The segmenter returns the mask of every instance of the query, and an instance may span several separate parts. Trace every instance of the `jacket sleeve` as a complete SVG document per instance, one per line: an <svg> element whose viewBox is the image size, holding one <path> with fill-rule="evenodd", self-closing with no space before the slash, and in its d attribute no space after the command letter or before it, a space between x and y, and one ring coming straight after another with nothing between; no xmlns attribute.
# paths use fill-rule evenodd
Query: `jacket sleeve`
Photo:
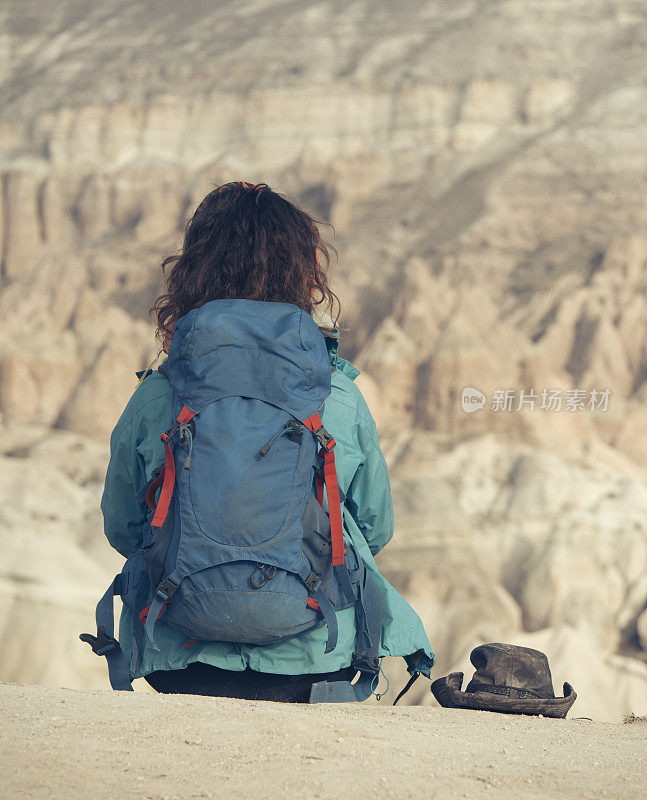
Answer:
<svg viewBox="0 0 647 800"><path fill-rule="evenodd" d="M366 417L361 416L357 430L358 442L364 457L356 472L348 489L346 506L354 518L374 556L389 542L393 535L394 525L394 517L388 469L380 447L374 422L370 414Z"/></svg>
<svg viewBox="0 0 647 800"><path fill-rule="evenodd" d="M128 408L111 434L110 457L101 504L104 521L104 532L111 546L127 558L135 553L142 545L142 530L148 510L146 504L138 502L136 495L149 480L153 470L164 458L163 446L160 440L160 431L164 429L168 398L156 398L137 409L136 414L128 414Z"/></svg>
<svg viewBox="0 0 647 800"><path fill-rule="evenodd" d="M135 494L143 483L143 477L140 472L135 448L132 445L132 423L115 429L111 438L111 452L101 504L104 521L104 532L111 546L127 558L136 552L142 545L142 526L146 519L145 507L137 501Z"/></svg>

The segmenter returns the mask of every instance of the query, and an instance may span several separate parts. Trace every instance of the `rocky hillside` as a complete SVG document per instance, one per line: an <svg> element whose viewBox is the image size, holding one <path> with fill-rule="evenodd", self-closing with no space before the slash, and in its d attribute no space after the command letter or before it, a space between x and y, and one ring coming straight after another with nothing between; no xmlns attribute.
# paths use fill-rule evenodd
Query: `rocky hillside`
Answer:
<svg viewBox="0 0 647 800"><path fill-rule="evenodd" d="M363 371L360 382L380 426L392 474L399 532L381 564L422 613L443 670L460 662L474 642L538 636L567 673L576 669L582 652L593 653L590 696L622 686L599 714L645 713L647 623L647 8L638 0L523 0L389 3L383 0L205 2L165 0L35 3L6 0L0 4L0 417L0 534L7 557L0 568L1 677L11 680L102 686L102 669L73 642L115 561L102 543L98 511L107 436L133 388L133 374L156 350L146 312L160 287L160 258L175 247L187 216L211 185L232 178L262 181L295 197L321 219L332 221L340 259L334 278L344 305L345 349ZM553 389L573 398L609 389L607 409L577 406L541 410L541 391ZM466 385L486 393L486 408L468 415L460 405ZM511 411L492 409L497 390L515 390ZM536 392L535 408L519 403L519 390Z"/></svg>

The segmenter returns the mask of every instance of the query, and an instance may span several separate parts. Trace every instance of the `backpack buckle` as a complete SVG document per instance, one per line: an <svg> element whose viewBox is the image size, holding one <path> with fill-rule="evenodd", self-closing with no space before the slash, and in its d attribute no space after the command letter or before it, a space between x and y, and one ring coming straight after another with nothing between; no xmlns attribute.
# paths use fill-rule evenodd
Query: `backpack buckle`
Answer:
<svg viewBox="0 0 647 800"><path fill-rule="evenodd" d="M166 602L173 596L175 592L179 587L167 578L165 578L158 586L155 592L155 595Z"/></svg>
<svg viewBox="0 0 647 800"><path fill-rule="evenodd" d="M79 639L84 642L90 644L93 651L96 655L102 656L106 656L118 651L120 647L118 640L113 637L107 635L103 626L99 626L97 630L97 637L90 634L80 634Z"/></svg>
<svg viewBox="0 0 647 800"><path fill-rule="evenodd" d="M160 435L161 440L166 444L169 440L173 440L176 433L181 430L180 424L176 423Z"/></svg>
<svg viewBox="0 0 647 800"><path fill-rule="evenodd" d="M317 591L321 585L321 580L315 573L311 572L308 577L304 579L304 583L311 595Z"/></svg>
<svg viewBox="0 0 647 800"><path fill-rule="evenodd" d="M332 450L335 446L336 442L330 433L322 426L322 427L317 430L313 432L319 443L322 448L328 451Z"/></svg>
<svg viewBox="0 0 647 800"><path fill-rule="evenodd" d="M380 663L378 658L362 651L353 653L351 664L352 667L362 672L374 673L378 673L380 669Z"/></svg>

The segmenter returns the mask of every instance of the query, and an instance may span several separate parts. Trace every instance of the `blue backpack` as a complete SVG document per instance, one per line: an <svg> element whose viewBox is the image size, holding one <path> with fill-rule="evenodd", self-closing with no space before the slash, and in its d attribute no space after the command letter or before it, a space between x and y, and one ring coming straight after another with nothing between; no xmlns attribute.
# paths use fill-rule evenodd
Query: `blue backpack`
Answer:
<svg viewBox="0 0 647 800"><path fill-rule="evenodd" d="M215 300L189 312L177 322L167 360L160 368L173 388L173 411L168 429L162 435L166 459L137 497L149 507L141 549L128 560L96 607L97 635L81 634L96 654L106 656L112 689L132 690L131 677L139 668L144 637L156 651L155 626L162 623L183 633L190 641L225 641L254 644L278 642L325 623L329 629L325 653L333 651L337 641L336 610L355 607L358 638L351 665L361 673L357 682L315 682L309 702L366 700L379 669L379 652L382 629L383 596L343 529L342 504L345 499L336 478L333 436L322 426L320 414L331 387L331 371L325 339L310 316L293 305L243 300ZM129 666L114 634L113 598L117 594L133 612L132 658ZM324 511L324 487L329 509Z"/></svg>

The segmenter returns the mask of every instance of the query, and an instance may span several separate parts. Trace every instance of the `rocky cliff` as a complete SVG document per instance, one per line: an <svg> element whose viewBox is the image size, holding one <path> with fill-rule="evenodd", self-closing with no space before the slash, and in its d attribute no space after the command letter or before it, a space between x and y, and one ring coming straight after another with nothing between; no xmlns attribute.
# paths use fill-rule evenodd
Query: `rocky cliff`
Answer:
<svg viewBox="0 0 647 800"><path fill-rule="evenodd" d="M0 8L0 412L1 416L0 531L7 556L0 571L3 642L0 671L4 679L97 685L101 668L79 651L73 639L115 561L102 543L97 510L108 435L133 388L133 374L156 350L146 312L160 287L160 258L176 247L185 219L212 184L233 178L265 182L296 197L320 219L332 222L340 258L333 277L344 306L345 350L364 372L358 380L377 418L392 473L398 531L381 564L422 613L443 670L460 662L471 645L482 639L540 637L566 672L576 669L578 652L602 653L608 672L591 672L591 686L632 685L607 707L610 715L647 705L647 615L647 111L647 8L635 0L456 2L278 2L63 2L37 5L8 0ZM461 408L461 391L469 385L486 394L485 408L469 415ZM543 389L574 401L541 409ZM593 392L607 391L607 405L587 406ZM504 390L515 391L509 410L494 400Z"/></svg>

